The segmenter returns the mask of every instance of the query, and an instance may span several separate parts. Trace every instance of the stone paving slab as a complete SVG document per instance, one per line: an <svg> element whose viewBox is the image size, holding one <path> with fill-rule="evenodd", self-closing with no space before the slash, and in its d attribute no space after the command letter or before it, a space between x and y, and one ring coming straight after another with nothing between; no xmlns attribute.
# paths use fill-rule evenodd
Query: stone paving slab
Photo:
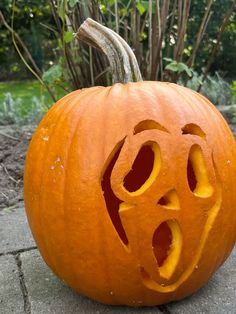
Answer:
<svg viewBox="0 0 236 314"><path fill-rule="evenodd" d="M12 313L14 314L18 314L24 313L24 306L22 294L21 290L20 285L18 270L17 264L14 256L1 256L0 259L0 314L8 314Z"/></svg>
<svg viewBox="0 0 236 314"><path fill-rule="evenodd" d="M7 252L21 250L30 247L35 246L35 243L33 239L27 223L25 211L23 207L17 208L12 212L0 212L0 255Z"/></svg>
<svg viewBox="0 0 236 314"><path fill-rule="evenodd" d="M128 313L143 313L148 314L157 313L161 313L157 307L134 309L127 307L115 307L102 305L77 294L61 282L51 271L43 261L37 250L26 252L21 254L22 266L23 271L31 305L31 314L58 313L58 314L69 313L79 313L83 314L90 313ZM170 304L166 306L163 312L181 314L224 314L236 314L236 247L233 253L221 269L215 275L205 287L192 296L181 301Z"/></svg>
<svg viewBox="0 0 236 314"><path fill-rule="evenodd" d="M171 313L180 314L190 313L199 314L206 314L204 313L213 314L236 314L236 245L234 250L223 266L219 269L210 281L201 289L195 294L190 297L178 302L171 303L167 307Z"/></svg>
<svg viewBox="0 0 236 314"><path fill-rule="evenodd" d="M236 247L230 257L225 264L215 275L205 287L191 297L181 301L172 303L159 309L157 307L141 308L117 307L103 305L88 299L77 294L68 287L54 275L44 262L36 249L32 249L35 245L28 226L23 208L20 208L11 213L0 213L0 314L6 314L10 313L19 314L70 314L74 313L85 314L103 314L115 313L126 314L138 313L150 314L154 313L199 314L236 314ZM24 287L27 289L28 294L23 298Z"/></svg>
<svg viewBox="0 0 236 314"><path fill-rule="evenodd" d="M34 314L70 314L74 313L85 314L114 314L112 313L129 314L141 313L148 314L156 314L161 313L157 307L141 308L133 308L122 306L107 306L96 302L77 294L68 287L56 277L43 261L38 251L34 250L35 251L25 252L21 254L22 268L28 293L28 297L31 305L31 313Z"/></svg>

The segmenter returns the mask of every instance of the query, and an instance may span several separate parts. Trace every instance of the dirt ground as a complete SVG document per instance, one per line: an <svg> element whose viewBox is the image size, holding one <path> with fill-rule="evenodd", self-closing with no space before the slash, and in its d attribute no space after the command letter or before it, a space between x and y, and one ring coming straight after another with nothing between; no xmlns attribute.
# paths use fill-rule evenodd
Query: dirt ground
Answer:
<svg viewBox="0 0 236 314"><path fill-rule="evenodd" d="M0 126L0 210L12 210L16 207L18 203L23 201L23 176L24 162L25 156L33 131L36 127L28 126L21 127L13 125L8 125L6 126Z"/></svg>
<svg viewBox="0 0 236 314"><path fill-rule="evenodd" d="M0 126L0 211L5 210L10 211L17 207L18 203L23 202L23 181L24 163L25 157L30 140L35 129L35 126L27 126L21 127L14 125L8 125L6 126ZM231 128L233 131L236 138L236 125L231 125Z"/></svg>

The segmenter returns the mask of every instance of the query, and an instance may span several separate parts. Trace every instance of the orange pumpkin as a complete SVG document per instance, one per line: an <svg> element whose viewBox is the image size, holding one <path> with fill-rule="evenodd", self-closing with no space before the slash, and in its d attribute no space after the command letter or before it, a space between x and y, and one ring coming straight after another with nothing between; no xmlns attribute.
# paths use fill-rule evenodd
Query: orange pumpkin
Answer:
<svg viewBox="0 0 236 314"><path fill-rule="evenodd" d="M236 185L236 147L233 135L223 117L207 99L192 90L169 83L139 81L125 84L115 84L110 87L95 87L72 92L56 103L43 118L34 135L28 151L25 168L25 204L29 223L39 249L44 259L54 272L78 292L104 303L136 306L161 304L190 295L204 284L225 260L231 251L236 239L236 194L234 190ZM83 32L100 29L95 22L88 20L82 27Z"/></svg>

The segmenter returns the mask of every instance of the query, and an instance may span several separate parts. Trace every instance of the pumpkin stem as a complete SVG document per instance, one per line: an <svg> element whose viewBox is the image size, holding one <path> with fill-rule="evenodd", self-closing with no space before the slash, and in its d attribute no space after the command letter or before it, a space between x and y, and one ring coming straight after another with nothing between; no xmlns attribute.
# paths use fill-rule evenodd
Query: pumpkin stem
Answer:
<svg viewBox="0 0 236 314"><path fill-rule="evenodd" d="M136 58L132 50L125 40L112 30L102 25L90 18L87 18L79 28L76 37L81 41L83 41L92 46L103 51L107 57L112 71L113 83L124 83L142 81L142 77L140 71Z"/></svg>

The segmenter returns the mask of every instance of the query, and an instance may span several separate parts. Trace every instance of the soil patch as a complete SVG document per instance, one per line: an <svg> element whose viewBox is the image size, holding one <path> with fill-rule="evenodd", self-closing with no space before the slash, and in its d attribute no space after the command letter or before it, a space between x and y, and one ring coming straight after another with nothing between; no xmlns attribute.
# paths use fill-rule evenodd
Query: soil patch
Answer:
<svg viewBox="0 0 236 314"><path fill-rule="evenodd" d="M23 201L23 181L24 163L25 157L30 140L35 127L31 126L27 126L21 127L14 125L9 125L5 126L0 126L0 211L4 209L8 209L10 210L17 206L18 203Z"/></svg>

